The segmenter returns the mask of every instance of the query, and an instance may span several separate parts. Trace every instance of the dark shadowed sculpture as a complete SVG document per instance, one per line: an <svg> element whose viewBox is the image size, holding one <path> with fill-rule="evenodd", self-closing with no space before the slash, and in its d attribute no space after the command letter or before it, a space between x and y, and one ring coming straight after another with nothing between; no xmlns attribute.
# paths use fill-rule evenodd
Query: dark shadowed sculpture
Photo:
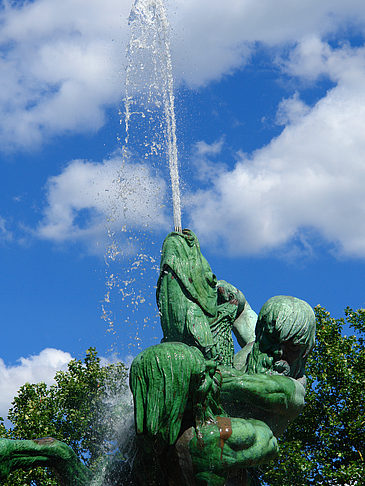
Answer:
<svg viewBox="0 0 365 486"><path fill-rule="evenodd" d="M60 486L85 486L90 485L92 475L88 468L83 465L70 447L63 443L52 438L44 438L33 440L20 440L0 439L0 479L5 480L11 472L17 469L28 469L42 466L51 468L55 473L58 479Z"/></svg>
<svg viewBox="0 0 365 486"><path fill-rule="evenodd" d="M258 317L250 307L241 291L223 280L217 280L208 263L201 253L197 237L189 230L170 233L164 241L157 290L157 302L160 313L163 336L161 344L147 348L134 359L130 372L130 385L134 400L136 439L136 452L131 477L120 477L107 485L174 486L246 486L259 484L255 476L255 467L270 461L277 456L277 438L303 409L306 383L304 367L315 340L315 319L313 311L307 303L297 298L286 296L274 296L264 304ZM15 441L0 438L0 477L5 478L13 469L34 467L39 465L52 468L56 473L62 486L99 486L104 482L84 466L68 446L52 439ZM234 356L233 331L242 349Z"/></svg>

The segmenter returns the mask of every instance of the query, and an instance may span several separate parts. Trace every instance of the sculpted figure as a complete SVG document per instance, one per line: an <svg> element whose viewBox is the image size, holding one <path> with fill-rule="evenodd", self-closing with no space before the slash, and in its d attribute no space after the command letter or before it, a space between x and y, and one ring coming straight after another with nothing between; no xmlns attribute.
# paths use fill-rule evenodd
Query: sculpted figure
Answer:
<svg viewBox="0 0 365 486"><path fill-rule="evenodd" d="M175 232L169 234L163 243L159 277L157 285L157 304L159 309L164 342L171 341L179 341L199 348L206 355L216 354L214 347L214 341L210 327L210 322L216 317L217 309L216 277L213 273L208 262L201 253L198 239L192 231L183 229L183 233Z"/></svg>
<svg viewBox="0 0 365 486"><path fill-rule="evenodd" d="M234 352L232 336L232 327L240 343L246 340L249 328L252 336L257 316L250 307L242 293L232 285L222 280L218 282L207 261L201 253L199 242L196 236L191 230L186 229L181 232L173 232L168 235L163 243L159 277L157 285L157 304L159 309L163 334L162 342L182 342L200 349L207 358L214 358L228 365L232 365Z"/></svg>
<svg viewBox="0 0 365 486"><path fill-rule="evenodd" d="M251 352L243 369L226 368L222 369L223 381L221 397L224 408L233 416L254 418L264 420L273 431L275 435L281 434L289 423L300 413L304 405L304 401L306 381L304 371L306 359L314 345L315 337L315 317L312 308L304 301L295 297L283 296L276 296L268 300L261 309L256 326L256 338Z"/></svg>
<svg viewBox="0 0 365 486"><path fill-rule="evenodd" d="M222 376L221 399L224 410L232 419L224 419L229 433L223 434L225 440L221 442L221 453L216 445L222 435L221 418L216 416L216 422L201 428L204 442L204 450L200 449L197 433L190 433L189 449L196 474L196 484L220 485L239 484L243 485L250 484L250 474L251 468L274 458L277 452L277 437L284 431L288 424L298 416L304 406L305 386L304 366L309 353L314 345L315 331L315 317L312 308L305 302L297 298L286 296L277 296L270 299L264 304L257 321L255 342L246 344L251 351L247 356L247 363L241 370L228 366L218 366ZM204 477L206 482L199 483Z"/></svg>
<svg viewBox="0 0 365 486"><path fill-rule="evenodd" d="M315 323L314 314L309 305L300 299L284 296L273 297L263 307L258 318L240 290L223 280L217 281L208 263L201 254L197 238L189 229L180 233L171 233L164 241L157 292L163 335L162 344L145 350L132 364L130 382L135 404L135 415L140 454L136 469L143 472L137 483L143 485L146 470L153 485L218 486L239 484L244 485L255 484L250 480L252 468L273 459L277 453L277 437L300 412L304 406L305 385L304 364L314 343ZM234 357L233 332L242 348Z"/></svg>
<svg viewBox="0 0 365 486"><path fill-rule="evenodd" d="M224 412L219 402L219 394L221 383L221 375L216 370L216 362L207 361L197 347L178 342L166 342L146 349L134 359L130 372L130 386L134 399L136 429L138 444L138 452L134 466L136 484L146 485L145 478L149 477L148 486L175 484L194 484L194 482L183 482L185 475L191 473L178 459L177 450L173 447L182 432L191 427L198 428L207 423L215 422L215 417Z"/></svg>
<svg viewBox="0 0 365 486"><path fill-rule="evenodd" d="M65 444L52 438L45 438L33 440L20 440L0 439L0 478L5 480L12 471L20 468L25 469L34 468L38 466L50 467L56 474L59 480L60 486L89 486L92 478L92 472L84 465L83 465L71 448Z"/></svg>
<svg viewBox="0 0 365 486"><path fill-rule="evenodd" d="M160 273L157 286L157 301L160 313L163 336L161 344L146 349L133 360L130 372L130 387L133 395L136 436L136 453L132 472L124 475L116 463L107 459L100 471L93 474L79 460L68 446L51 438L35 440L16 440L0 439L0 478L6 478L12 470L42 465L53 469L59 477L61 486L85 486L102 484L106 476L110 484L149 486L258 486L253 468L274 459L278 451L277 438L302 410L305 396L305 362L314 344L315 334L315 319L313 311L307 303L294 297L277 296L270 299L264 304L258 317L250 307L241 291L223 280L217 280L208 263L201 253L199 243L193 232L185 230L169 234L163 244ZM233 331L242 349L234 356Z"/></svg>
<svg viewBox="0 0 365 486"><path fill-rule="evenodd" d="M135 419L138 444L138 454L134 465L135 479L138 485L158 486L177 485L185 486L224 485L231 471L264 463L276 456L277 450L277 442L271 430L265 423L251 419L229 418L220 404L219 394L222 383L222 376L214 361L205 360L203 354L195 347L175 342L156 345L145 350L133 361L130 374L130 383L135 405Z"/></svg>

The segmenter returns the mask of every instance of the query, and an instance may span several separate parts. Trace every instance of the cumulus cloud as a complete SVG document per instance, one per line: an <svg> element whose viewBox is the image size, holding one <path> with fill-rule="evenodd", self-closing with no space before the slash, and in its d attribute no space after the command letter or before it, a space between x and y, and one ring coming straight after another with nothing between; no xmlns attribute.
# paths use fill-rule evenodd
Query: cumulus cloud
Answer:
<svg viewBox="0 0 365 486"><path fill-rule="evenodd" d="M280 47L295 44L302 39L311 36L324 37L350 25L363 32L365 21L365 4L359 0L350 0L345 3L340 0L323 0L319 2L312 0L303 1L295 0L262 0L258 2L254 0L228 0L224 2L217 0L178 0L169 4L171 21L173 29L172 43L177 79L183 79L189 86L201 86L246 64L258 43L270 47Z"/></svg>
<svg viewBox="0 0 365 486"><path fill-rule="evenodd" d="M221 139L211 144L209 144L204 141L198 141L195 145L196 155L199 156L203 157L207 156L216 155L220 153L224 142L223 139Z"/></svg>
<svg viewBox="0 0 365 486"><path fill-rule="evenodd" d="M163 207L166 188L165 183L162 179L152 174L151 168L142 164L125 162L122 166L121 157L117 156L99 163L82 160L71 161L65 168L62 173L49 179L47 191L47 199L43 218L40 222L35 232L36 236L59 243L70 241L78 241L85 242L91 251L104 251L103 241L106 236L106 228L119 229L126 225L129 229L138 228L148 228L153 229L166 227L166 220Z"/></svg>
<svg viewBox="0 0 365 486"><path fill-rule="evenodd" d="M18 364L8 367L0 357L0 416L6 417L12 401L19 388L27 382L32 383L44 382L48 384L52 384L56 371L66 369L69 362L73 357L67 352L51 348L46 348L38 354L26 358L22 357L18 360Z"/></svg>
<svg viewBox="0 0 365 486"><path fill-rule="evenodd" d="M0 11L0 139L2 148L32 147L39 144L47 137L57 134L89 132L100 128L105 121L105 109L118 103L122 94L125 63L125 51L129 34L127 22L132 0L110 0L103 2L96 0L35 0L20 2L5 1ZM259 2L252 0L226 0L177 0L168 3L172 32L172 50L176 81L195 87L204 85L246 64L257 44L275 47L292 44L311 36L322 38L350 24L364 31L365 19L365 4L360 0L329 0L315 1L263 0Z"/></svg>
<svg viewBox="0 0 365 486"><path fill-rule="evenodd" d="M194 167L194 178L198 180L202 184L211 179L219 177L227 168L227 165L219 161L219 157L223 148L224 140L222 137L221 139L209 144L204 141L199 141L194 144L193 148L191 161Z"/></svg>
<svg viewBox="0 0 365 486"><path fill-rule="evenodd" d="M226 170L213 179L211 188L200 191L190 198L191 224L204 237L214 241L223 240L230 251L235 254L259 254L273 249L284 248L288 250L300 242L308 247L314 234L324 239L340 254L365 258L365 197L363 189L365 182L365 140L363 134L365 119L365 48L351 49L347 46L333 50L326 44L316 42L316 72L330 77L337 84L312 107L307 106L297 95L281 102L278 119L287 123L281 135L250 156L241 155L233 170ZM309 58L313 59L314 42L310 40L310 49L304 44L298 47L287 68L301 76L306 76L306 54L311 51Z"/></svg>
<svg viewBox="0 0 365 486"><path fill-rule="evenodd" d="M298 93L279 103L276 121L284 127L282 134L265 147L248 156L238 154L236 167L231 172L224 165L223 157L218 161L223 139L210 146L202 141L195 146L194 158L201 179L214 175L210 190L202 190L192 197L190 207L192 224L206 237L224 237L230 250L237 253L259 253L288 244L314 231L344 254L362 256L365 252L361 220L364 209L361 187L363 183L363 140L365 84L364 49L344 45L334 50L323 40L350 27L354 31L365 34L365 4L360 0L289 1L283 0L242 1L238 0L178 0L168 3L172 32L172 50L176 81L192 87L202 86L245 65L258 45L275 49L275 62L290 76L312 82L324 77L331 79L335 87L313 106L307 106ZM111 0L104 4L96 0L41 0L19 2L5 2L0 13L0 69L0 146L27 147L41 143L45 136L96 130L104 124L106 107L118 103L121 95L128 32L127 19L133 0ZM95 243L104 232L105 220L110 219L116 224L164 226L165 220L161 206L165 189L163 183L142 164L125 165L120 189L113 183L119 162L113 159L99 164L82 160L72 161L61 174L50 179L44 216L36 230L37 236L54 241L81 240ZM212 229L219 213L221 229ZM3 221L0 231L9 236Z"/></svg>
<svg viewBox="0 0 365 486"><path fill-rule="evenodd" d="M54 0L23 1L19 4L6 2L0 14L0 45L1 49L0 66L1 73L0 88L0 139L7 147L16 146L27 147L39 144L44 136L69 132L77 133L96 130L104 123L105 107L118 101L120 94L121 70L127 38L127 20L131 2L114 0L103 3L96 0L65 0L61 2Z"/></svg>

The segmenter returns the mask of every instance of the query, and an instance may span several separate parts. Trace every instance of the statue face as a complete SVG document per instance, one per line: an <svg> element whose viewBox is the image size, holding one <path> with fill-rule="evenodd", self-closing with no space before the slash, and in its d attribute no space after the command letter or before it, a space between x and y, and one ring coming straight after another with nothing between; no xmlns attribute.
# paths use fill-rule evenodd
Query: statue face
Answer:
<svg viewBox="0 0 365 486"><path fill-rule="evenodd" d="M314 344L315 332L315 316L313 310L305 301L289 296L274 296L265 303L260 312L256 327L256 341L250 359L248 369L257 373L277 373L297 379L304 379L304 368L306 359Z"/></svg>
<svg viewBox="0 0 365 486"><path fill-rule="evenodd" d="M284 341L280 339L280 335L273 326L268 326L264 323L259 323L264 325L261 326L261 332L258 338L260 352L268 356L267 363L271 363L270 367L272 371L292 377L296 377L302 366L307 347L303 344L298 343L295 338Z"/></svg>
<svg viewBox="0 0 365 486"><path fill-rule="evenodd" d="M220 282L220 284L217 289L218 293L218 305L227 302L238 305L237 294L236 296L237 291L234 287L229 284L226 283L224 284Z"/></svg>
<svg viewBox="0 0 365 486"><path fill-rule="evenodd" d="M220 305L227 303L237 306L236 318L241 314L245 306L246 300L242 292L232 285L223 280L219 280L217 284L217 304Z"/></svg>

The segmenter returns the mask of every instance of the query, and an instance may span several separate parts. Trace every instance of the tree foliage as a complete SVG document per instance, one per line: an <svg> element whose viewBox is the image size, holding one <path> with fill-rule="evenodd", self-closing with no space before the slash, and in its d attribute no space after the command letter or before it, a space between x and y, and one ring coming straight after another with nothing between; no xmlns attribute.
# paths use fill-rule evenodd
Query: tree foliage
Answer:
<svg viewBox="0 0 365 486"><path fill-rule="evenodd" d="M24 438L30 439L50 436L71 446L82 461L91 468L95 467L104 455L116 449L119 428L117 424L127 387L127 370L123 363L110 364L104 367L94 348L90 348L86 353L84 360L71 360L66 371L56 372L55 384L48 386L44 383L33 384L27 383L21 387L12 404L8 417L13 426L8 430L0 423L0 436L13 439ZM5 486L23 486L27 485L48 486L57 485L52 472L38 468L27 472L15 471L9 478Z"/></svg>
<svg viewBox="0 0 365 486"><path fill-rule="evenodd" d="M281 441L281 449L279 462L274 462L263 471L263 479L271 486L304 486L320 484L324 486L346 485L347 486L364 484L365 472L365 449L364 445L365 429L365 309L355 311L349 308L345 309L345 318L335 319L323 308L318 306L316 310L317 330L316 346L307 363L308 390L306 397L306 406L303 412L294 423L290 425ZM349 330L351 335L345 335Z"/></svg>

